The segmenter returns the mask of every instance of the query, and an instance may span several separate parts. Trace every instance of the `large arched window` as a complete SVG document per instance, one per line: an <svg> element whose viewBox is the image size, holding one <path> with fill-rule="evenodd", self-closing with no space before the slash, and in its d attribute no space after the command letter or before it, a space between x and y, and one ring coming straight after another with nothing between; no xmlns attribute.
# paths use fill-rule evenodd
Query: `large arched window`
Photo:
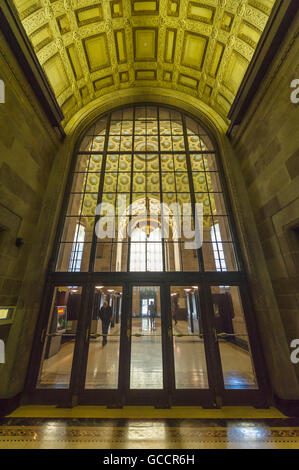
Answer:
<svg viewBox="0 0 299 470"><path fill-rule="evenodd" d="M120 271L238 271L238 265L233 237L214 147L205 129L194 120L175 110L153 105L129 107L109 113L98 120L86 133L79 148L73 168L71 188L65 217L58 244L55 271L91 271L95 272Z"/></svg>
<svg viewBox="0 0 299 470"><path fill-rule="evenodd" d="M118 391L120 404L126 388L129 384L128 397L140 391L142 400L162 392L169 393L181 403L191 397L197 403L199 391L214 400L214 391L223 389L227 404L239 399L239 395L225 393L231 389L257 392L257 381L251 358L249 339L245 318L250 307L246 279L237 262L236 243L222 177L221 164L211 139L203 127L193 119L179 111L156 105L136 105L110 112L96 121L79 142L70 175L61 222L58 232L56 250L45 296L51 317L44 317L43 329L37 333L37 343L45 337L40 369L35 371L37 388L68 388L89 399L95 389L103 393L103 403L110 399L110 390ZM112 309L112 320L108 334L99 323L99 310L106 299ZM172 385L171 393L162 387ZM250 400L245 394L240 400Z"/></svg>

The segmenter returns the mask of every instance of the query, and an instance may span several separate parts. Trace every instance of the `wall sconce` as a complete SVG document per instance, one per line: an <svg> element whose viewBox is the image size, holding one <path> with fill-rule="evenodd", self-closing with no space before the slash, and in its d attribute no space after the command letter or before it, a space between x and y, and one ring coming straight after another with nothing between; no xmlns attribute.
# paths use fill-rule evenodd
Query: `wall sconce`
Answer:
<svg viewBox="0 0 299 470"><path fill-rule="evenodd" d="M19 249L23 244L24 246L24 242L23 238L18 237L19 238L16 238L15 246L16 245Z"/></svg>

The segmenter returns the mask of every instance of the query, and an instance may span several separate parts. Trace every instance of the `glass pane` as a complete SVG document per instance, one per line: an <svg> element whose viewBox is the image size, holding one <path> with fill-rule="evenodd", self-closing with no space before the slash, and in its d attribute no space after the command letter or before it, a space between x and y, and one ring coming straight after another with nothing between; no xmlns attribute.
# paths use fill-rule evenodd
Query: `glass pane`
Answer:
<svg viewBox="0 0 299 470"><path fill-rule="evenodd" d="M37 388L46 388L65 389L69 388L72 366L76 335L80 309L82 288L77 286L58 286L54 291L44 347L40 370L37 382Z"/></svg>
<svg viewBox="0 0 299 470"><path fill-rule="evenodd" d="M85 272L89 270L89 263L90 257L91 243L84 243L82 240L84 235L81 224L76 226L74 241L73 243L60 243L57 262L56 267L56 271L63 272Z"/></svg>
<svg viewBox="0 0 299 470"><path fill-rule="evenodd" d="M182 252L181 245L180 243L172 242L165 242L164 247L165 245L165 253L166 271L182 271L183 262L182 261Z"/></svg>
<svg viewBox="0 0 299 470"><path fill-rule="evenodd" d="M239 269L236 257L234 243L224 242L218 239L217 240L214 234L214 240L212 243L208 243L204 242L202 245L202 249L204 262L205 271L238 271Z"/></svg>
<svg viewBox="0 0 299 470"><path fill-rule="evenodd" d="M193 249L185 248L183 243L181 249L182 254L183 266L183 271L198 271L199 269L198 261L197 250Z"/></svg>
<svg viewBox="0 0 299 470"><path fill-rule="evenodd" d="M225 215L228 213L227 212L224 200L223 195L222 193L213 193L197 192L199 193L195 193L195 198L196 202L204 204L203 205L203 212L204 214L209 213L211 213L215 215Z"/></svg>
<svg viewBox="0 0 299 470"><path fill-rule="evenodd" d="M130 389L163 389L162 351L161 320L160 287L152 286L134 286L132 294L132 315L131 338L131 352L130 385Z"/></svg>
<svg viewBox="0 0 299 470"><path fill-rule="evenodd" d="M203 162L205 171L218 171L218 168L215 154L204 154L203 157Z"/></svg>
<svg viewBox="0 0 299 470"><path fill-rule="evenodd" d="M198 135L188 135L188 140L189 150L191 151L195 151L204 150L203 143L201 139L200 139Z"/></svg>
<svg viewBox="0 0 299 470"><path fill-rule="evenodd" d="M175 168L173 154L165 154L161 156L161 167L162 171L173 171Z"/></svg>
<svg viewBox="0 0 299 470"><path fill-rule="evenodd" d="M224 379L224 384L226 389L258 389L251 355L249 341L242 303L238 286L214 286L211 287L216 329L217 333Z"/></svg>
<svg viewBox="0 0 299 470"><path fill-rule="evenodd" d="M80 240L78 240L80 233L78 230L78 225L82 225L84 228L84 242L92 242L92 237L93 229L95 222L95 217L86 217L88 216L81 217L71 216L65 218L65 221L61 237L61 242L75 242Z"/></svg>
<svg viewBox="0 0 299 470"><path fill-rule="evenodd" d="M186 157L187 156L179 154L181 155L174 155L175 171L187 171L187 168Z"/></svg>
<svg viewBox="0 0 299 470"><path fill-rule="evenodd" d="M207 182L208 191L213 192L221 192L222 190L222 186L220 181L219 174L216 172L206 172Z"/></svg>
<svg viewBox="0 0 299 470"><path fill-rule="evenodd" d="M122 301L122 286L106 286L96 285L94 292L89 342L88 358L85 385L85 389L114 389L118 388L119 359L121 321Z"/></svg>
<svg viewBox="0 0 299 470"><path fill-rule="evenodd" d="M95 152L103 151L104 149L105 140L105 136L103 135L97 135L93 138L92 147L89 149Z"/></svg>
<svg viewBox="0 0 299 470"><path fill-rule="evenodd" d="M96 250L94 269L95 272L107 271L109 272L111 271L111 267L113 248L113 243L108 241L106 241L102 243L97 243Z"/></svg>
<svg viewBox="0 0 299 470"><path fill-rule="evenodd" d="M127 271L127 267L128 247L128 243L124 242L115 242L114 244L113 242L112 253L112 261L111 268L113 272Z"/></svg>
<svg viewBox="0 0 299 470"><path fill-rule="evenodd" d="M139 221L139 226L133 229L131 233L130 260L130 271L163 271L162 247L161 230L158 226L151 225L147 220L144 223Z"/></svg>
<svg viewBox="0 0 299 470"><path fill-rule="evenodd" d="M197 286L171 286L171 308L173 328L173 339L176 389L209 388L203 335L202 316L199 299L199 291Z"/></svg>

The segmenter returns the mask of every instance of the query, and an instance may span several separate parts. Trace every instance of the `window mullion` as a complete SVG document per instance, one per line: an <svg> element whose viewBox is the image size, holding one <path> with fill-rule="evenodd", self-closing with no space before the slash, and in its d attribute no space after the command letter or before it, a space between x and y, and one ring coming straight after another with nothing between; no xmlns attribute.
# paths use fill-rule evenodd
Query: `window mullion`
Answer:
<svg viewBox="0 0 299 470"><path fill-rule="evenodd" d="M162 253L162 265L163 271L166 271L165 250L164 226L164 218L163 197L162 172L161 158L160 151L161 153L160 136L160 108L158 105L157 110L157 116L158 138L158 149L159 153L158 157L159 161L159 169L160 191L160 196L161 218L161 233ZM169 218L168 221L169 223Z"/></svg>
<svg viewBox="0 0 299 470"><path fill-rule="evenodd" d="M192 210L193 217L194 223L194 230L196 230L196 225L195 221L196 219L195 202L196 204L195 197L194 186L193 182L192 173L192 169L190 156L189 145L187 135L186 120L184 115L182 114L183 129L184 141L186 153L186 159L188 175L190 194ZM203 271L204 263L203 265L202 245L201 248L196 248L198 258L199 268L202 272Z"/></svg>
<svg viewBox="0 0 299 470"><path fill-rule="evenodd" d="M133 107L133 115L132 136L132 143L131 164L131 173L130 194L129 218L129 221L127 225L131 230L131 226L130 224L132 216L132 211L133 191L133 187L134 165L134 161L135 157L134 153L135 137L135 107ZM127 262L127 271L130 271L131 246L131 237L128 230L127 236L128 240ZM127 209L126 211L126 218L127 216Z"/></svg>
<svg viewBox="0 0 299 470"><path fill-rule="evenodd" d="M98 191L97 206L102 202L103 191L105 175L106 162L107 158L107 150L108 146L109 134L111 119L111 111L107 117L106 126L106 131L103 154L101 171L99 187ZM95 260L97 247L97 238L96 234L95 229L97 223L100 219L101 215L96 215L93 230L92 240L92 244L90 256L89 268L89 272L94 271Z"/></svg>

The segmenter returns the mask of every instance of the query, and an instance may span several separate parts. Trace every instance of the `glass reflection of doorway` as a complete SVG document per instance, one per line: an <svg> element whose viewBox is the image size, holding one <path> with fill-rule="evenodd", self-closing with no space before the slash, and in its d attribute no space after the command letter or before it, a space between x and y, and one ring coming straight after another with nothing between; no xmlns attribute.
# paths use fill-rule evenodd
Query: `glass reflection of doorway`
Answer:
<svg viewBox="0 0 299 470"><path fill-rule="evenodd" d="M258 389L257 381L252 358L251 350L239 287L237 286L221 286L211 286L212 299L214 314L214 322L220 356L224 385L225 390L238 390Z"/></svg>
<svg viewBox="0 0 299 470"><path fill-rule="evenodd" d="M163 372L162 349L162 338L161 311L160 290L160 286L133 286L132 291L131 331L130 377L130 389L163 389Z"/></svg>
<svg viewBox="0 0 299 470"><path fill-rule="evenodd" d="M151 302L155 302L154 301L153 297L152 299L142 299L142 310L141 310L143 318L145 316L148 316L148 308Z"/></svg>
<svg viewBox="0 0 299 470"><path fill-rule="evenodd" d="M79 286L67 286L55 286L53 295L49 319L47 327L40 368L36 387L39 389L68 389L70 385L71 375L75 345L78 324L79 320L82 288Z"/></svg>
<svg viewBox="0 0 299 470"><path fill-rule="evenodd" d="M209 389L203 329L202 312L200 308L199 290L197 286L171 286L171 308L173 328L173 343L175 374L175 383L176 389Z"/></svg>
<svg viewBox="0 0 299 470"><path fill-rule="evenodd" d="M94 290L93 303L91 315L88 356L85 383L85 389L118 389L120 339L122 304L122 286L110 286L96 285Z"/></svg>

